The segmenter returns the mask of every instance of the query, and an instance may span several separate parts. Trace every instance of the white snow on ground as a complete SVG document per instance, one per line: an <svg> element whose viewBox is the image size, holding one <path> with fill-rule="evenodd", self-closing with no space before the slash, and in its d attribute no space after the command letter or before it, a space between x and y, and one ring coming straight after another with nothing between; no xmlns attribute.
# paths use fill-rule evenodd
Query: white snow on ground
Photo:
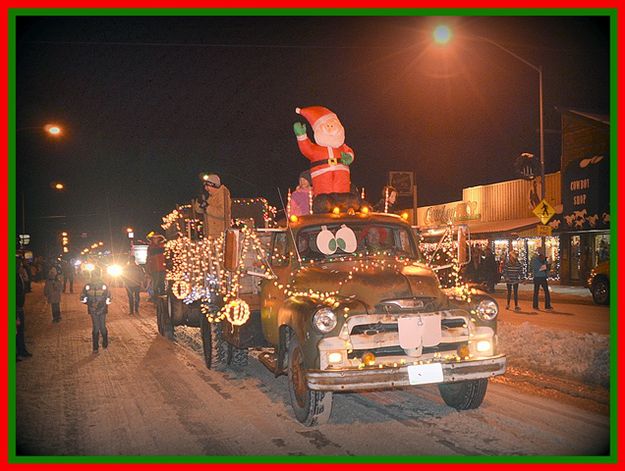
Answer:
<svg viewBox="0 0 625 471"><path fill-rule="evenodd" d="M529 370L549 376L558 376L608 388L610 373L609 336L592 333L578 333L567 330L553 330L544 328L525 322L519 325L500 321L498 325L499 346L507 356L509 366ZM199 328L179 326L175 328L177 340L202 355L202 343Z"/></svg>
<svg viewBox="0 0 625 471"><path fill-rule="evenodd" d="M610 365L609 336L592 333L578 333L567 330L552 330L536 326L526 322L519 325L500 321L498 325L499 346L507 356L508 365L533 371L548 375L561 376L605 387L609 386Z"/></svg>

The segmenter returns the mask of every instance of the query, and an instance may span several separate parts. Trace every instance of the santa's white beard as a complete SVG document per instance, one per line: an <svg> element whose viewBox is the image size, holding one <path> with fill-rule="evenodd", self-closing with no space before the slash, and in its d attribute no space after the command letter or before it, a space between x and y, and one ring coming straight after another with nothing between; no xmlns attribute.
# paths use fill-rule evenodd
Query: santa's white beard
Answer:
<svg viewBox="0 0 625 471"><path fill-rule="evenodd" d="M321 131L316 131L314 134L315 142L319 145L324 147L328 147L337 148L344 144L345 138L344 131L340 132L336 134L329 134L325 132Z"/></svg>

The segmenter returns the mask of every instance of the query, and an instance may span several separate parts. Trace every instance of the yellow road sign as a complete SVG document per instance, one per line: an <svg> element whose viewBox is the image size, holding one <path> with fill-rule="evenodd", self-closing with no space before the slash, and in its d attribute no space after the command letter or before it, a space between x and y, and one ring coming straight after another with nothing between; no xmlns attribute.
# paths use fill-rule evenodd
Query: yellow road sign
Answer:
<svg viewBox="0 0 625 471"><path fill-rule="evenodd" d="M552 234L552 227L547 225L539 224L538 223L536 227L537 231L537 235L542 236L551 236Z"/></svg>
<svg viewBox="0 0 625 471"><path fill-rule="evenodd" d="M555 213L555 209L544 199L533 209L533 213L541 220L542 224L546 224L551 218Z"/></svg>

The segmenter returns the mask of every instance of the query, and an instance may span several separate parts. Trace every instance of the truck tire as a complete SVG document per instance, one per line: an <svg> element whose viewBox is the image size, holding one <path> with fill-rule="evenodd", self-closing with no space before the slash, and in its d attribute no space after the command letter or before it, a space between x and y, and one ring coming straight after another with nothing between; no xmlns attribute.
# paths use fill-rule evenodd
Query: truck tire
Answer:
<svg viewBox="0 0 625 471"><path fill-rule="evenodd" d="M298 421L307 426L321 425L327 422L330 416L332 408L332 392L321 392L310 390L307 386L304 372L303 357L303 352L296 337L292 335L289 345L287 363L288 361L288 382L290 399L293 410Z"/></svg>
<svg viewBox="0 0 625 471"><path fill-rule="evenodd" d="M594 281L592 285L592 294L593 300L596 304L603 305L608 305L610 301L609 283L608 279L602 276L598 276Z"/></svg>
<svg viewBox="0 0 625 471"><path fill-rule="evenodd" d="M242 368L248 365L248 349L244 349L238 348L230 344L227 344L227 353L228 351L227 360L227 364L235 368Z"/></svg>
<svg viewBox="0 0 625 471"><path fill-rule="evenodd" d="M205 364L208 369L219 370L225 368L227 360L227 345L221 335L222 326L221 323L209 323L204 314L200 314L200 326Z"/></svg>
<svg viewBox="0 0 625 471"><path fill-rule="evenodd" d="M440 394L447 405L458 410L476 409L481 405L485 396L488 384L488 378L482 378L475 380L461 381L453 383L442 383L438 385Z"/></svg>

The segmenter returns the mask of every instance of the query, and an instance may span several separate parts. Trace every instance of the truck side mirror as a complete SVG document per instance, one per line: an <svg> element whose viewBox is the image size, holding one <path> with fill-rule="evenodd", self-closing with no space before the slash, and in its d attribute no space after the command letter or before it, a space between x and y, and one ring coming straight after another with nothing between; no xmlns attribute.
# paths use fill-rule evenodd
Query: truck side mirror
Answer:
<svg viewBox="0 0 625 471"><path fill-rule="evenodd" d="M226 270L233 272L237 269L239 264L240 242L239 237L240 235L239 230L233 229L229 229L225 232L224 255L224 266Z"/></svg>
<svg viewBox="0 0 625 471"><path fill-rule="evenodd" d="M457 234L458 258L458 262L460 266L466 265L470 262L471 250L470 252L469 233L467 226L459 226Z"/></svg>

